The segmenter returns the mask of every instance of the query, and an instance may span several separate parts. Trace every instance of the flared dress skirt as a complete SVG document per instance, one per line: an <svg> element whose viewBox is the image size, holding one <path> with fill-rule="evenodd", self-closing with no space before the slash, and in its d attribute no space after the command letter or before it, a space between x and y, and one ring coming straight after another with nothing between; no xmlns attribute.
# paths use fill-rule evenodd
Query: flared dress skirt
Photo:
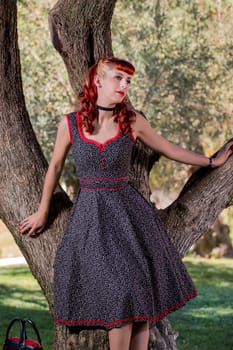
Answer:
<svg viewBox="0 0 233 350"><path fill-rule="evenodd" d="M188 300L196 295L197 291L178 253L172 243L157 213L156 208L141 195L128 181L128 177L133 141L132 136L122 134L119 127L117 134L103 144L87 139L82 132L79 113L71 113L67 117L72 147L80 184L80 190L74 203L65 233L59 245L55 261L54 286L54 296L55 322L69 326L111 329L115 327L120 327L130 322L142 322L149 321L151 327L156 321L185 304Z"/></svg>

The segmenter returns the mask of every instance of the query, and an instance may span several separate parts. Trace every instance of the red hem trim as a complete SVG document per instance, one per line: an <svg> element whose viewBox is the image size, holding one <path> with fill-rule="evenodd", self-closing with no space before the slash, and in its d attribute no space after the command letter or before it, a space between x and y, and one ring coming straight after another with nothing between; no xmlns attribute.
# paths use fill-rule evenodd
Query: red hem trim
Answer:
<svg viewBox="0 0 233 350"><path fill-rule="evenodd" d="M84 134L82 129L80 121L81 117L79 112L78 110L76 114L77 118L77 122L79 133L82 139L87 142L95 144L99 149L102 152L107 144L111 143L113 141L117 140L119 137L121 133L120 126L118 122L118 127L117 134L114 136L108 139L104 142L103 143L99 143L98 141L91 139L87 138Z"/></svg>
<svg viewBox="0 0 233 350"><path fill-rule="evenodd" d="M72 134L70 120L69 116L67 113L66 117L68 128L68 130L70 143L71 145L73 141L72 140Z"/></svg>
<svg viewBox="0 0 233 350"><path fill-rule="evenodd" d="M118 320L108 323L105 322L107 321L101 320L61 320L54 318L54 320L55 322L69 325L77 325L82 324L82 325L86 324L93 325L102 325L106 327L111 327L117 324L131 322L129 321L140 320L148 320L149 318L149 317L145 315L146 316L138 316L130 317L123 319Z"/></svg>
<svg viewBox="0 0 233 350"><path fill-rule="evenodd" d="M110 180L114 181L128 179L128 176L121 176L123 177L109 178L79 178L80 181L89 182L99 181L104 180L102 181L106 180Z"/></svg>
<svg viewBox="0 0 233 350"><path fill-rule="evenodd" d="M178 303L166 310L162 313L156 316L150 320L152 323L156 321L161 318L165 317L168 314L172 312L185 305L187 301L193 297L194 297L198 294L197 290L195 290L193 291L185 296L184 295L184 299L179 303Z"/></svg>
<svg viewBox="0 0 233 350"><path fill-rule="evenodd" d="M116 325L133 321L145 320L145 321L149 320L150 324L155 322L161 318L165 317L168 314L185 305L187 301L198 294L198 290L195 290L190 293L184 296L184 299L180 302L169 308L160 314L150 319L147 315L141 316L135 316L122 319L118 320L108 323L107 324L105 320L63 320L55 318L54 317L54 322L69 325L94 325L98 326L99 325L103 326L107 328L110 328Z"/></svg>

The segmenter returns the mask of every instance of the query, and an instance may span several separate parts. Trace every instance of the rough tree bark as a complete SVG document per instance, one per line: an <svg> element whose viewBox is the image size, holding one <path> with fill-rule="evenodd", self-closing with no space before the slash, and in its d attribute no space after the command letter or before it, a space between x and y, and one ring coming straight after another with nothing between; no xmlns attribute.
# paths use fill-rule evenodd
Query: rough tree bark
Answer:
<svg viewBox="0 0 233 350"><path fill-rule="evenodd" d="M48 224L45 232L36 238L22 237L18 232L18 224L21 219L38 208L44 177L47 167L47 163L40 149L31 126L24 100L21 77L19 53L17 39L16 0L0 0L0 120L1 126L0 131L1 179L0 216L11 232L39 283L48 301L51 313L53 314L53 263L57 246L63 234L71 202L67 196L61 189L57 188L52 201ZM110 24L116 0L60 0L50 12L50 25L53 43L64 59L74 91L78 91L86 68L102 56L112 54ZM168 208L160 212L166 226L179 252L184 255L188 249L207 229L214 221L223 208L229 204L233 197L233 182L232 173L233 157L225 165L216 170L201 169L191 178L176 201ZM99 350L108 349L107 337L105 332L82 332L78 335L70 335L65 327L57 326L54 343L54 349L58 350L71 349L92 349ZM148 198L149 194L148 175L152 165L158 156L137 142L133 154L130 180ZM155 349L171 350L176 349L174 333L166 319L159 322L157 326L151 333L150 349Z"/></svg>

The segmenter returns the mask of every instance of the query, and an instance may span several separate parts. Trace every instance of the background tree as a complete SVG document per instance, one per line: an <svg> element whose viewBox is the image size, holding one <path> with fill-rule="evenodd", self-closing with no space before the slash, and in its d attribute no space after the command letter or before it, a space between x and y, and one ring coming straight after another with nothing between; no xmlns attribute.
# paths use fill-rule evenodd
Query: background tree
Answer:
<svg viewBox="0 0 233 350"><path fill-rule="evenodd" d="M137 73L132 83L132 99L135 106L144 111L153 126L163 135L172 141L196 151L213 151L223 143L225 139L232 137L233 129L232 123L233 113L232 96L230 92L232 88L232 47L233 27L232 16L233 6L231 1L188 1L184 0L174 1L157 1L118 0L112 21L113 42L114 54L119 55L125 55L136 64ZM169 190L178 190L189 175L189 166L163 161L152 170L151 185L155 188L163 188Z"/></svg>
<svg viewBox="0 0 233 350"><path fill-rule="evenodd" d="M63 234L69 208L71 203L65 193L59 187L55 192L52 202L47 229L44 233L35 239L20 236L17 229L19 220L37 209L47 165L31 126L23 95L18 47L17 42L16 11L16 1L1 0L0 5L0 113L1 121L0 142L1 166L1 183L0 216L10 230L23 253L48 300L51 312L53 314L53 262L57 245ZM114 7L116 1L89 1L60 0L50 13L50 26L54 45L61 55L66 65L71 85L76 94L79 90L84 71L100 57L112 54L110 24ZM212 223L221 210L228 205L233 197L233 181L231 176L231 169L233 161L232 157L224 166L217 170L202 169L193 176L182 192L179 198L166 210L161 211L161 216L179 252L183 255L192 244ZM138 142L133 153L131 175L131 182L148 197L149 193L148 184L148 174L156 156ZM174 335L166 319L158 322L158 327L151 332L151 339L150 348L163 349L175 349ZM74 346L85 349L89 348L102 349L107 348L106 334L101 332L88 332L75 336L69 337L70 347ZM58 350L66 348L68 334L65 327L57 326L54 344L54 349Z"/></svg>
<svg viewBox="0 0 233 350"><path fill-rule="evenodd" d="M51 42L48 24L48 13L55 0L41 1L33 1L18 1L18 8L19 45L21 54L22 74L25 95L25 99L31 122L35 131L38 140L46 158L50 159L55 140L57 125L62 115L71 110L75 101L74 93L70 86L67 72L65 67L59 54L55 51ZM74 164L70 156L69 156L66 162L66 166L62 176L62 181L68 191L72 194L77 192L77 182L75 174Z"/></svg>

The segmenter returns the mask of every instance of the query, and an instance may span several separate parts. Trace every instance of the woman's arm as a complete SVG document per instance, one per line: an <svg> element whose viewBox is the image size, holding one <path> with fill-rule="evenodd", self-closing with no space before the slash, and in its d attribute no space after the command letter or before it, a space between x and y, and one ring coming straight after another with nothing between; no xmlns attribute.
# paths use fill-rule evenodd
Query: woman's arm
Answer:
<svg viewBox="0 0 233 350"><path fill-rule="evenodd" d="M70 147L70 142L67 121L65 116L61 121L58 127L57 135L53 153L49 166L48 170L45 177L41 200L38 210L33 214L29 216L20 222L19 227L19 232L23 234L27 232L30 235L41 232L45 225L47 220L51 198L60 178L63 169L66 156Z"/></svg>
<svg viewBox="0 0 233 350"><path fill-rule="evenodd" d="M136 120L133 126L133 133L135 138L137 137L146 145L155 151L162 154L166 157L173 160L183 163L200 166L206 166L210 165L210 159L205 156L188 150L174 144L170 142L155 132L150 125L146 119L139 114L137 114ZM211 160L211 166L216 167L222 165L232 153L232 148L233 142L229 142L217 156Z"/></svg>

